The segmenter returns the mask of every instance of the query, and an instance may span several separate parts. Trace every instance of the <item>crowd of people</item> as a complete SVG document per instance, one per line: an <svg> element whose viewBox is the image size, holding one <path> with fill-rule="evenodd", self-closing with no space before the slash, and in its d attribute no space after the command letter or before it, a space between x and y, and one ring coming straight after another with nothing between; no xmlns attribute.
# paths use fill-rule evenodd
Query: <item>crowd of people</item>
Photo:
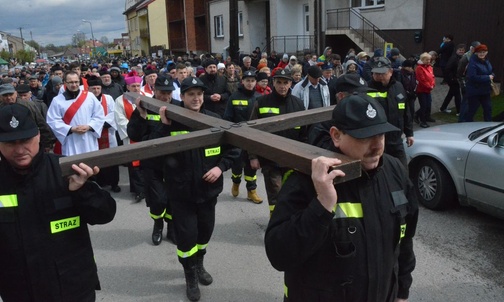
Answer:
<svg viewBox="0 0 504 302"><path fill-rule="evenodd" d="M209 146L161 157L127 163L130 191L135 202L146 201L153 224L151 239L154 245L161 245L166 222L168 240L177 245L176 254L184 270L188 299L198 301L201 295L198 284L210 285L214 280L202 263L215 225L215 207L218 196L223 190L223 172L231 168L232 196L239 197L241 180L245 180L248 200L259 205L264 199L258 194L256 171L260 169L263 175L271 218L265 241L267 254L274 267L285 272L285 301L331 301L344 297L349 301L407 301L415 260L412 241L416 227L418 207L407 172L404 136L408 147L414 144L413 122L417 121L421 127L429 127L434 79L433 66L437 52L425 52L417 58L404 58L395 47L386 54L379 48L371 55L350 49L344 57L334 53L329 46L319 56L310 52L299 58L294 55L261 52L258 48L237 61L217 55L181 56L164 61L139 58L102 63L64 63L12 69L2 75L1 98L0 144L2 177L10 179L0 186L0 218L7 217L4 207L27 211L5 197L20 194L34 168L51 170L50 178L63 178L54 167L57 156L70 156L162 137L188 134L194 129L167 118L165 105L155 112L144 109L139 99L134 101L125 97L124 92L133 92L193 111L235 123L335 105L331 121L280 131L277 135L336 151L361 161L362 176L344 185L333 185L333 179L345 173L329 168L339 163L339 159L322 157L313 160L311 179L275 162L232 146ZM440 50L444 79L450 89L440 110L445 112L453 96L460 121L471 121L480 103L484 107L485 120L491 119L490 83L493 78L492 68L487 58L488 47L474 41L467 53L463 44L451 47L453 37L447 35ZM108 206L108 214L101 219L83 219L80 225L110 222L115 211L110 202L110 195L103 188L109 186L112 192L120 192L118 166L100 169L83 165L74 168L77 174L69 178L70 188L64 188L64 182L50 187L50 196L71 196L74 204L89 203L87 190L82 198L71 192L90 187L88 178L99 184L92 191L103 197L93 207ZM19 301L13 288L23 285L23 295L43 294L65 297L75 291L74 301L93 301L98 278L80 287L73 285L64 293L24 281L13 285L12 270L25 271L26 263L20 261L0 273L0 295L4 301ZM30 160L20 163L14 152L22 153L28 143L32 147ZM16 238L10 236L0 251L6 258ZM40 246L39 261L48 261L50 247ZM0 239L5 237L9 226L0 220ZM39 232L40 238L53 238L43 228L29 232ZM51 162L51 166L38 167L39 157ZM57 212L72 204L62 200ZM36 203L34 195L18 199ZM14 175L21 180L15 183L6 175ZM417 97L420 107L414 111Z"/></svg>

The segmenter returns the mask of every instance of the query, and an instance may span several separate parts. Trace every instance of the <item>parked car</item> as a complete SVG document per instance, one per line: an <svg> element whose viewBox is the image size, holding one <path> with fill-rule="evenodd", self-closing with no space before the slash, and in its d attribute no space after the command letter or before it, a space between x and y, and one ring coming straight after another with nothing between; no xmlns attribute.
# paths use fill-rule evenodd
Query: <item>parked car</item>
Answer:
<svg viewBox="0 0 504 302"><path fill-rule="evenodd" d="M415 132L415 144L411 147L405 147L409 160L409 169L410 177L416 189L421 204L430 209L437 210L445 209L457 201L464 206L471 206L485 213L504 219L504 123L484 122L477 122L473 123L458 123L435 126Z"/></svg>

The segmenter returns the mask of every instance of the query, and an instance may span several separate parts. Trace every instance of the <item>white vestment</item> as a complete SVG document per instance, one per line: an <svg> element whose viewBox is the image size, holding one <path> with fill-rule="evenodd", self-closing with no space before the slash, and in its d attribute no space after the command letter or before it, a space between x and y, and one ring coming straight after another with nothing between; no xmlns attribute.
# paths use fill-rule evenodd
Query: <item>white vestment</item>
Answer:
<svg viewBox="0 0 504 302"><path fill-rule="evenodd" d="M125 101L132 105L133 109L137 108L135 104L129 101L121 95L115 100L115 120L117 127L117 131L121 140L122 140L124 145L126 145L130 144L130 140L127 133L127 127L129 120L126 116L125 108L124 105L124 101Z"/></svg>
<svg viewBox="0 0 504 302"><path fill-rule="evenodd" d="M62 155L69 156L98 150L98 143L97 139L100 137L105 118L104 112L100 102L92 93L88 92L86 98L73 117L68 126L63 120L65 113L68 109L83 93L82 89L76 99L66 100L64 94L60 94L53 98L47 113L47 123L50 127L58 140L62 146ZM71 128L79 125L88 125L95 131L88 131L84 134L74 133L69 133Z"/></svg>

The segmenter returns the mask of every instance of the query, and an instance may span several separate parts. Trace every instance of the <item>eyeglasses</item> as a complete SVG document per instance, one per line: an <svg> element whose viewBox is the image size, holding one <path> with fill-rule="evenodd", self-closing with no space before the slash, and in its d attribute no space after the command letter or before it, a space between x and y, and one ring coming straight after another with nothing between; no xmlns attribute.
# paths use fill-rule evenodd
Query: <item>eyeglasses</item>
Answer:
<svg viewBox="0 0 504 302"><path fill-rule="evenodd" d="M78 81L69 81L71 82L67 81L66 83L72 85L77 85L81 83Z"/></svg>

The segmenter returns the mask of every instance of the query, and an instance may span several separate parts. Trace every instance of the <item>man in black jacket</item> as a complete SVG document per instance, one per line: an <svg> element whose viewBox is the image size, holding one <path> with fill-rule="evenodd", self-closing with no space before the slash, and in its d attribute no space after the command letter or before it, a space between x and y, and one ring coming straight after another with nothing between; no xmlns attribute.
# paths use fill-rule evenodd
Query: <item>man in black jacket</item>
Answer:
<svg viewBox="0 0 504 302"><path fill-rule="evenodd" d="M205 69L205 74L200 77L201 80L207 88L204 93L204 108L218 114L221 118L224 114L225 110L228 99L230 94L227 87L227 81L225 77L217 74L217 62L213 59L208 59L203 62L203 66Z"/></svg>
<svg viewBox="0 0 504 302"><path fill-rule="evenodd" d="M270 117L305 110L303 103L299 98L291 94L292 78L290 71L282 70L275 73L273 80L274 92L257 99L252 110L251 120ZM265 185L269 206L270 213L272 213L275 207L278 193L282 185L282 176L291 169L287 167L281 167L276 163L264 158L259 158L254 154L249 154L250 164L253 170L261 169L264 176ZM302 141L306 141L306 127L296 127L296 128L280 131L275 134L288 138Z"/></svg>
<svg viewBox="0 0 504 302"><path fill-rule="evenodd" d="M313 159L311 177L297 172L292 173L286 180L278 196L278 204L271 218L265 234L265 246L267 255L271 263L277 270L284 271L284 302L318 301L323 302L339 301L354 302L406 302L412 281L411 274L415 266L415 256L413 250L413 242L418 216L418 206L413 187L403 166L398 160L384 153L385 133L400 131L388 122L385 111L377 101L366 95L352 95L342 100L333 110L332 121L333 125L330 130L333 151L338 151L353 159L361 161L362 177L334 186L334 178L345 175L342 171L332 168L342 162L336 158L320 157Z"/></svg>
<svg viewBox="0 0 504 302"><path fill-rule="evenodd" d="M86 180L99 172L98 167L92 168L82 163L71 166L76 174L66 178L62 176L57 155L45 153L40 148L40 134L28 108L18 104L14 104L0 109L0 265L0 299L5 302L34 301L73 301L86 302L95 301L95 290L101 289L87 225L102 224L110 222L114 217L116 210L115 200L95 183Z"/></svg>
<svg viewBox="0 0 504 302"><path fill-rule="evenodd" d="M213 278L204 268L203 261L215 224L215 207L218 195L223 191L223 178L222 173L230 168L239 155L239 149L226 145L212 145L166 156L163 167L167 193L170 197L177 240L177 253L179 262L183 265L186 282L186 293L189 300L198 301L201 295L198 284L209 285L213 282ZM214 117L219 118L217 114L202 108L204 91L206 87L199 78L188 77L181 82L181 90L182 106L189 110ZM159 113L163 126L157 129L159 137L189 134L193 129L174 121L166 119L166 106L161 106Z"/></svg>
<svg viewBox="0 0 504 302"><path fill-rule="evenodd" d="M240 123L249 120L253 108L256 100L261 95L255 91L256 82L256 73L253 71L248 71L243 74L241 82L236 92L232 93L229 99L223 119L236 123ZM232 174L231 178L233 183L231 191L232 195L236 198L239 194L239 188L241 181L242 171L245 173L244 178L246 182L247 194L247 199L257 204L261 204L263 200L258 195L256 190L257 186L256 181L257 178L256 171L250 167L250 162L248 159L248 153L242 149L240 157L232 166Z"/></svg>

